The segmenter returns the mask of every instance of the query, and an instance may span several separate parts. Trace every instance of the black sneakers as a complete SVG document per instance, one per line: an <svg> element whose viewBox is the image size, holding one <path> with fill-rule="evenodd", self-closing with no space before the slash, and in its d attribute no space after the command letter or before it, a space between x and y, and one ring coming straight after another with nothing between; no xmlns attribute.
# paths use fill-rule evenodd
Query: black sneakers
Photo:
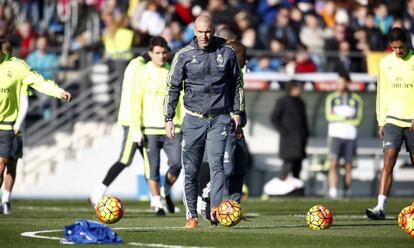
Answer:
<svg viewBox="0 0 414 248"><path fill-rule="evenodd" d="M383 211L381 210L376 210L374 207L373 209L369 208L367 209L366 210L366 214L368 218L375 220L383 220L385 219L385 215Z"/></svg>
<svg viewBox="0 0 414 248"><path fill-rule="evenodd" d="M204 202L200 205L202 206L201 209L201 214L205 220L209 221L211 220L210 211L210 198L201 198L201 201Z"/></svg>
<svg viewBox="0 0 414 248"><path fill-rule="evenodd" d="M165 198L166 203L168 212L172 214L173 213L175 213L175 206L172 200L170 195L166 195Z"/></svg>
<svg viewBox="0 0 414 248"><path fill-rule="evenodd" d="M10 215L12 212L11 206L9 202L5 202L7 203L3 203L1 204L2 212L5 215Z"/></svg>
<svg viewBox="0 0 414 248"><path fill-rule="evenodd" d="M155 208L156 216L165 216L166 214L164 209L162 208L157 208L156 210Z"/></svg>

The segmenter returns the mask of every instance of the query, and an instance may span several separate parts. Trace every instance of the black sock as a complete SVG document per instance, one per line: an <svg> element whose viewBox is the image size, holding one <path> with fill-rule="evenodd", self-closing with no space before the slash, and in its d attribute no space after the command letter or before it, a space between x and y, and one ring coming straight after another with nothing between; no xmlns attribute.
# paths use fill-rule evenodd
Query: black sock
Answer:
<svg viewBox="0 0 414 248"><path fill-rule="evenodd" d="M126 165L122 163L118 162L116 162L108 171L106 176L103 181L103 184L107 186L109 186L116 178L122 171L124 168L125 170Z"/></svg>

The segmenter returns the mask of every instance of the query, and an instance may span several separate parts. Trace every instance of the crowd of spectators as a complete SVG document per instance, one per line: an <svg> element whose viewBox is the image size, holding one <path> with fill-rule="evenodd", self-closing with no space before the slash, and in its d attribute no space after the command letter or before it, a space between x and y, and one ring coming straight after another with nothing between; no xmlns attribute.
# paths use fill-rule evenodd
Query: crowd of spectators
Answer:
<svg viewBox="0 0 414 248"><path fill-rule="evenodd" d="M366 72L365 57L370 51L386 51L386 35L392 27L399 26L405 28L414 41L414 0L346 0L209 0L84 0L0 0L0 37L9 39L18 52L18 56L25 58L36 49L36 38L46 39L48 46L59 48L66 46L70 49L76 49L102 42L105 48L102 56L110 57L122 55L123 59L129 59L133 56L127 51L134 47L145 47L152 36L160 35L166 38L173 51L182 47L193 38L193 20L204 11L210 13L216 25L216 31L224 27L231 29L248 49L249 60L248 69L252 71L268 71L294 73L336 71Z"/></svg>

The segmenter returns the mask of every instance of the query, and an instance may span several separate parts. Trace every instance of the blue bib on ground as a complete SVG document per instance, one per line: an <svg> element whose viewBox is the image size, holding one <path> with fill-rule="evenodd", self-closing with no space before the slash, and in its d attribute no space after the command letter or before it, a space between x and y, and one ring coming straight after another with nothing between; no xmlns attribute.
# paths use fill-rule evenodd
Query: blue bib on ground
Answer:
<svg viewBox="0 0 414 248"><path fill-rule="evenodd" d="M112 229L105 225L98 222L84 219L78 219L74 224L70 225L64 227L64 234L67 239L67 242L72 242L76 244L90 244L103 243L107 244L111 243L122 243L123 241Z"/></svg>

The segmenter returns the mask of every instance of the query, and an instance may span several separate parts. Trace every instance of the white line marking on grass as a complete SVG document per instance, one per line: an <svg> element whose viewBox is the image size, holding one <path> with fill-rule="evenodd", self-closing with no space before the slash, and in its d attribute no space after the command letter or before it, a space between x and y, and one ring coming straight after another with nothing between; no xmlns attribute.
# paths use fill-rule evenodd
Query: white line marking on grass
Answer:
<svg viewBox="0 0 414 248"><path fill-rule="evenodd" d="M46 239L57 240L64 240L63 238L57 237L45 236L39 235L37 234L46 233L59 232L63 232L63 230L43 230L45 231L41 231L27 232L21 233L21 236L29 237L34 238Z"/></svg>
<svg viewBox="0 0 414 248"><path fill-rule="evenodd" d="M366 220L366 215L353 215L339 214L335 214L333 215L335 219L358 219L365 218ZM290 216L302 218L306 217L306 214L292 214L294 215L290 215Z"/></svg>
<svg viewBox="0 0 414 248"><path fill-rule="evenodd" d="M134 246L152 247L170 248L201 248L203 247L193 246L189 246L173 245L157 244L147 243L143 243L131 242L126 244ZM204 246L203 248L205 248Z"/></svg>
<svg viewBox="0 0 414 248"><path fill-rule="evenodd" d="M44 231L39 231L25 232L21 233L21 236L25 236L26 237L43 239L56 240L62 241L66 240L66 239L59 237L48 236L38 235L44 233L48 233L63 232L63 230L42 230ZM175 245L171 245L152 243L147 243L130 242L125 244L132 246L149 247L171 248L209 248L207 247L189 246ZM133 228L133 227L129 228L125 227L123 228L112 228L115 230L146 230L167 229L183 229L183 227L152 227L145 228L137 227Z"/></svg>
<svg viewBox="0 0 414 248"><path fill-rule="evenodd" d="M167 227L125 227L111 228L114 230L156 230L173 229L185 229L185 227L169 226L171 227L165 226Z"/></svg>
<svg viewBox="0 0 414 248"><path fill-rule="evenodd" d="M73 207L71 208L63 207L59 207L33 206L18 206L15 208L23 210L36 211L53 211L57 212L64 211L68 212L72 211L81 212L89 212L94 211L92 207L89 208L85 207L81 207L77 208ZM131 209L127 208L125 209L127 212L136 213L154 213L154 210L150 209Z"/></svg>

